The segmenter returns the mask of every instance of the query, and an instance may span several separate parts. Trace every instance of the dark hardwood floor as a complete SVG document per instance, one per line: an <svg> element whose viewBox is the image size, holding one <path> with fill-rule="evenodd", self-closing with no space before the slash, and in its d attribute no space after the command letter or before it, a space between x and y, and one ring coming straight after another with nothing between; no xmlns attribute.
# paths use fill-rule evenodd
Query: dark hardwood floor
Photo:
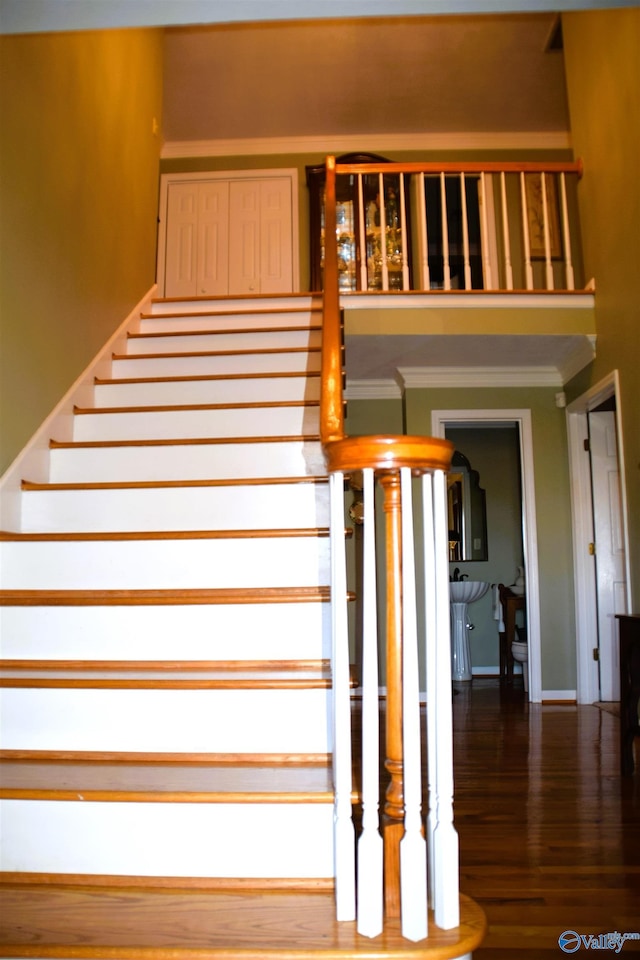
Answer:
<svg viewBox="0 0 640 960"><path fill-rule="evenodd" d="M474 953L475 960L543 960L565 956L557 940L565 930L583 934L640 933L640 773L630 778L620 778L617 705L589 706L527 704L521 684L500 687L498 681L479 679L459 687L454 699L455 819L460 839L461 891L479 902L488 917L488 932L481 948ZM640 951L640 940L626 942L619 956ZM577 954L589 953L583 942ZM605 949L600 955L617 955Z"/></svg>

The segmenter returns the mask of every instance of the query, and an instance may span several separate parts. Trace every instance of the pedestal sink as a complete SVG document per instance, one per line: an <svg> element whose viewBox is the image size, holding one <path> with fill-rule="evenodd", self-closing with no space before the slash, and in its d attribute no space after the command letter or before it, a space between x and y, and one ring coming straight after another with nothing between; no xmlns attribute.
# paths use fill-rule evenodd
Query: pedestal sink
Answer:
<svg viewBox="0 0 640 960"><path fill-rule="evenodd" d="M484 596L489 588L489 583L477 581L464 580L450 582L451 629L452 655L452 677L454 681L470 681L472 678L468 623L468 605Z"/></svg>

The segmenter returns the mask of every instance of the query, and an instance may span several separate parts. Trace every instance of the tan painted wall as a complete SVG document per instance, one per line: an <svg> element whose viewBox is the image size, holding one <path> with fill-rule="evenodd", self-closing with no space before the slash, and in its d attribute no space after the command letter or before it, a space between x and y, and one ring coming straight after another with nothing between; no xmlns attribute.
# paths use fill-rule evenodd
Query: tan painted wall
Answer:
<svg viewBox="0 0 640 960"><path fill-rule="evenodd" d="M0 185L0 473L7 467L124 318L154 282L159 153L162 136L152 133L152 121L162 119L162 33L153 29L1 37L0 114L1 118Z"/></svg>
<svg viewBox="0 0 640 960"><path fill-rule="evenodd" d="M584 161L584 174L579 193L585 272L596 279L597 358L591 368L576 378L567 389L568 400L573 400L615 370L619 370L626 474L625 480L629 511L630 554L634 613L640 611L640 183L638 175L640 152L640 8L605 11L585 11L562 14L570 112L575 154Z"/></svg>

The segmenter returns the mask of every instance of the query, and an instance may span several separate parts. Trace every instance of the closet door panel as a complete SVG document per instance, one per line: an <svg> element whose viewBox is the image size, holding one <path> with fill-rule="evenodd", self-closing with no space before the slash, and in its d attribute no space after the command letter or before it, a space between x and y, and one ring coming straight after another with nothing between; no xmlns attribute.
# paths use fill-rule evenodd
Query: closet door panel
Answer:
<svg viewBox="0 0 640 960"><path fill-rule="evenodd" d="M167 217L168 222L165 279L165 296L170 297L192 296L196 294L197 283L198 211L198 185L186 183L171 184L168 192Z"/></svg>
<svg viewBox="0 0 640 960"><path fill-rule="evenodd" d="M291 189L291 181L285 177L261 181L260 265L261 293L270 293L291 292L293 288L292 214Z"/></svg>
<svg viewBox="0 0 640 960"><path fill-rule="evenodd" d="M229 183L225 181L214 181L200 184L198 200L197 287L197 296L225 296L229 291L229 261L228 238L229 216Z"/></svg>
<svg viewBox="0 0 640 960"><path fill-rule="evenodd" d="M237 180L230 183L229 236L229 289L231 294L248 294L260 292L260 180Z"/></svg>

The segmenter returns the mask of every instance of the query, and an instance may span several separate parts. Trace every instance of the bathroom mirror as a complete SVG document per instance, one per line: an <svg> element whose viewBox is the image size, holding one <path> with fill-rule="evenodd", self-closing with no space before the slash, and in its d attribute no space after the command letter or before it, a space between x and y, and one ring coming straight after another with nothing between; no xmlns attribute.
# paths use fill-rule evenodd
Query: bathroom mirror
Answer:
<svg viewBox="0 0 640 960"><path fill-rule="evenodd" d="M468 460L463 454L456 450L453 455L451 470L448 476L449 561L488 561L486 505L485 491L479 486L479 473L473 470Z"/></svg>

